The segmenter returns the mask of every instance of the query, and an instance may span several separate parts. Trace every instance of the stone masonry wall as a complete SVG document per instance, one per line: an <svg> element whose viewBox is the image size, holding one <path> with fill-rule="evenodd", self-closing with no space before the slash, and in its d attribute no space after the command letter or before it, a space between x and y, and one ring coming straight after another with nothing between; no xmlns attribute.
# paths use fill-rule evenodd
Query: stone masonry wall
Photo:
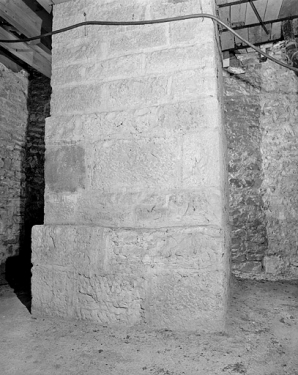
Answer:
<svg viewBox="0 0 298 375"><path fill-rule="evenodd" d="M267 279L278 279L297 278L297 245L298 241L297 222L298 203L296 198L298 186L298 172L297 155L298 149L297 130L297 78L294 73L269 61L260 63L255 52L241 57L246 71L243 75L225 75L225 98L226 126L228 137L230 196L230 219L232 230L232 257L233 271L237 276ZM276 45L271 51L277 59L283 59L282 49Z"/></svg>
<svg viewBox="0 0 298 375"><path fill-rule="evenodd" d="M255 275L263 272L262 263L268 246L265 211L261 186L264 179L263 166L263 159L261 151L262 131L260 122L261 110L260 96L261 88L261 65L257 59L248 56L243 62L245 67L245 74L235 75L225 73L224 77L225 97L225 118L228 143L229 165L230 203L229 209L232 232L231 247L232 267L233 271L237 276L244 275Z"/></svg>
<svg viewBox="0 0 298 375"><path fill-rule="evenodd" d="M25 182L24 222L22 234L22 245L20 250L23 256L22 262L26 261L31 262L31 230L34 225L39 225L44 223L44 189L45 183L44 178L45 146L45 119L50 115L50 102L51 90L50 79L36 71L32 70L29 77L28 100L28 121L26 135L25 156L23 166L26 177Z"/></svg>
<svg viewBox="0 0 298 375"><path fill-rule="evenodd" d="M268 61L262 68L262 78L261 114L262 138L261 150L263 158L264 179L262 185L263 197L267 223L268 248L264 260L264 269L268 278L297 279L298 273L298 120L298 79L294 73Z"/></svg>
<svg viewBox="0 0 298 375"><path fill-rule="evenodd" d="M130 324L145 322L157 327L218 330L223 328L228 297L229 269L229 235L227 225L227 184L225 158L225 142L222 128L221 71L214 25L211 20L193 20L176 23L112 28L95 26L76 29L53 37L53 62L51 116L46 123L46 154L45 225L33 227L33 312L92 319L101 323L114 323ZM54 29L70 25L84 20L129 20L152 19L202 12L214 13L214 2L192 0L176 1L137 0L119 1L75 0L54 7Z"/></svg>
<svg viewBox="0 0 298 375"><path fill-rule="evenodd" d="M28 113L27 110L27 101L28 79L23 73L14 73L0 63L0 102L1 106L0 119L0 264L4 263L7 258L16 255L19 251L20 233L23 219L24 179L23 166L25 139Z"/></svg>

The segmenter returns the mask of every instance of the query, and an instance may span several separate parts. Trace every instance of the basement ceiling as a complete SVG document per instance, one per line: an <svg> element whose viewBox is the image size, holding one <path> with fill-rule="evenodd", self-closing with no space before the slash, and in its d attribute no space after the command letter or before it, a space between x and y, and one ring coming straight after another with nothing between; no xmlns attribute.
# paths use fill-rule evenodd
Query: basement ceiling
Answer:
<svg viewBox="0 0 298 375"><path fill-rule="evenodd" d="M68 0L0 0L0 39L5 40L12 40L35 36L52 31L52 5L61 3ZM29 66L49 77L51 76L51 37L47 37L27 43L23 42L17 43L0 43L0 62L9 68L14 71L18 71Z"/></svg>
<svg viewBox="0 0 298 375"><path fill-rule="evenodd" d="M277 42L283 38L281 28L282 21L289 20L293 20L293 24L296 36L298 32L298 0L216 0L218 7L218 15L220 19L233 29L241 36L250 42L256 45L266 44L272 42ZM220 26L220 35L222 50L229 51L245 47L244 43L238 38Z"/></svg>
<svg viewBox="0 0 298 375"><path fill-rule="evenodd" d="M281 28L282 21L289 19L293 20L296 36L298 32L298 0L216 0L218 7L218 15L221 20L231 27L244 38L256 45L279 41L283 38ZM36 36L52 30L52 6L64 2L73 0L0 0L0 39L13 40ZM27 43L23 42L10 44L6 43L0 43L0 61L14 71L18 71L29 66L49 77L51 73L51 37L47 37ZM220 26L220 39L223 52L246 47L242 41Z"/></svg>

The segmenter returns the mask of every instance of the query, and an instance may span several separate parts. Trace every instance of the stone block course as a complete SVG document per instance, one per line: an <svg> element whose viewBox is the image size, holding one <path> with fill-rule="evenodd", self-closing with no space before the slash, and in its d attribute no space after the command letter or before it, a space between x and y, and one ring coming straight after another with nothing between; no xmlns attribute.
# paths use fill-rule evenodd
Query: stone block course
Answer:
<svg viewBox="0 0 298 375"><path fill-rule="evenodd" d="M140 76L143 70L143 54L119 57L113 60L95 61L90 62L83 66L80 64L69 65L58 69L53 75L52 86L68 85L87 84L85 83L93 84L102 82L106 76L110 79L117 79L130 77L133 75Z"/></svg>
<svg viewBox="0 0 298 375"><path fill-rule="evenodd" d="M150 228L195 225L207 225L209 221L220 225L222 218L221 213L219 208L221 203L220 192L215 188L208 187L205 190L201 189L199 193L196 190L150 191L143 192L142 190L128 193L102 193L97 190L87 190L83 192L70 194L66 195L61 193L54 194L51 192L47 192L45 200L46 224L62 224L65 222L82 225L85 223L91 225L118 227L141 227Z"/></svg>
<svg viewBox="0 0 298 375"><path fill-rule="evenodd" d="M55 306L55 313L64 316L68 315L96 320L100 323L124 323L132 324L140 322L144 319L149 321L153 319L152 326L167 327L173 326L193 330L193 326L189 325L191 314L196 314L196 329L200 329L210 320L207 315L210 309L218 310L218 322L211 323L220 326L222 310L226 302L210 292L211 284L218 283L220 289L225 287L216 257L224 255L217 249L224 251L220 229L202 227L174 230L132 230L79 226L35 226L34 248L40 250L33 257L34 268L33 275L40 283L33 282L36 288L42 288L44 294L35 289L34 308L50 314ZM163 312L160 319L156 319L156 315L160 308ZM181 287L180 293L183 299L177 297ZM183 309L182 315L176 312ZM214 271L211 277L209 269ZM183 293L184 287L188 292ZM160 306L163 300L165 305Z"/></svg>
<svg viewBox="0 0 298 375"><path fill-rule="evenodd" d="M206 98L193 101L186 101L148 107L146 108L79 115L64 115L52 117L47 119L46 133L47 144L68 144L71 138L72 143L78 142L93 143L107 139L120 139L141 138L151 136L158 138L182 134L192 131L198 131L207 127L210 129L218 127L218 116L217 112L220 104L212 99ZM210 111L205 111L206 107L210 108Z"/></svg>

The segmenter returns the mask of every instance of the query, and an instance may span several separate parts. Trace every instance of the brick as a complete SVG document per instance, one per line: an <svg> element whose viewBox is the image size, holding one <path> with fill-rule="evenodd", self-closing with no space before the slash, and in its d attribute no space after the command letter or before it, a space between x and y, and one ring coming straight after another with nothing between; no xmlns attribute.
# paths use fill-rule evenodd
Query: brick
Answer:
<svg viewBox="0 0 298 375"><path fill-rule="evenodd" d="M52 191L57 192L74 192L85 187L85 153L83 148L77 145L71 146L64 146L60 148L52 149L47 150L45 170L45 178L47 187Z"/></svg>
<svg viewBox="0 0 298 375"><path fill-rule="evenodd" d="M88 171L91 187L107 192L114 191L121 191L128 188L133 189L148 188L153 186L157 187L176 187L179 182L181 152L180 145L177 139L172 138L166 139L113 140L99 143L93 150L88 151L87 160L89 160Z"/></svg>

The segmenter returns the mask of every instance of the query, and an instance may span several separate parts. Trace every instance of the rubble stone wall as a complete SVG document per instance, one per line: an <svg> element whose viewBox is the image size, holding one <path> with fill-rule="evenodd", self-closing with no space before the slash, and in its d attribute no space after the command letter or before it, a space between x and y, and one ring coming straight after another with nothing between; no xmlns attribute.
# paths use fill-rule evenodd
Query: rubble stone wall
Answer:
<svg viewBox="0 0 298 375"><path fill-rule="evenodd" d="M155 327L216 330L223 329L228 298L229 266L228 196L227 192L226 147L222 126L222 86L220 60L214 24L211 20L190 20L182 22L142 26L118 27L91 27L78 28L53 37L53 62L51 116L46 122L45 207L45 225L33 227L33 312L92 319L101 323L114 323L130 324L146 321ZM132 0L124 1L77 0L54 6L54 30L85 20L130 20L153 19L201 12L211 13L215 11L213 1Z"/></svg>
<svg viewBox="0 0 298 375"><path fill-rule="evenodd" d="M245 74L236 75L225 73L224 77L225 97L225 124L227 133L229 162L228 167L230 193L229 208L231 231L231 248L232 268L234 273L239 276L259 274L263 272L262 264L268 245L265 211L261 186L264 179L263 166L263 157L261 152L262 132L260 121L261 113L260 93L261 89L261 64L253 56L250 60L248 55L247 60L243 61L245 68Z"/></svg>
<svg viewBox="0 0 298 375"><path fill-rule="evenodd" d="M268 241L268 248L265 254L264 263L264 270L268 278L273 278L297 279L298 273L298 120L298 79L292 71L283 68L268 61L262 68L262 76L261 117L262 137L261 150L263 157L263 164L264 178L262 186Z"/></svg>
<svg viewBox="0 0 298 375"><path fill-rule="evenodd" d="M44 190L45 186L44 175L45 149L45 119L50 115L50 104L51 90L50 79L38 72L32 70L29 77L28 100L28 121L26 134L25 157L23 165L25 176L25 191L24 214L24 222L22 234L22 246L20 250L26 259L31 262L31 234L32 226L36 225L40 225L44 223Z"/></svg>
<svg viewBox="0 0 298 375"><path fill-rule="evenodd" d="M225 74L225 107L226 129L228 141L230 196L230 222L232 230L232 256L233 272L240 277L268 279L278 279L297 278L297 245L298 241L297 222L298 203L297 199L298 183L297 177L298 173L297 157L298 153L297 122L298 94L297 78L294 73L270 61L260 63L254 52L241 57L246 74L236 75ZM282 50L277 46L271 51L277 59L282 59Z"/></svg>
<svg viewBox="0 0 298 375"><path fill-rule="evenodd" d="M28 80L26 76L22 73L15 73L6 68L4 65L0 64L0 103L1 107L0 118L0 264L4 263L7 258L18 254L19 250L20 236L24 214L23 210L24 204L24 184L25 178L23 169L24 151L26 136L27 119L28 115L27 106Z"/></svg>

